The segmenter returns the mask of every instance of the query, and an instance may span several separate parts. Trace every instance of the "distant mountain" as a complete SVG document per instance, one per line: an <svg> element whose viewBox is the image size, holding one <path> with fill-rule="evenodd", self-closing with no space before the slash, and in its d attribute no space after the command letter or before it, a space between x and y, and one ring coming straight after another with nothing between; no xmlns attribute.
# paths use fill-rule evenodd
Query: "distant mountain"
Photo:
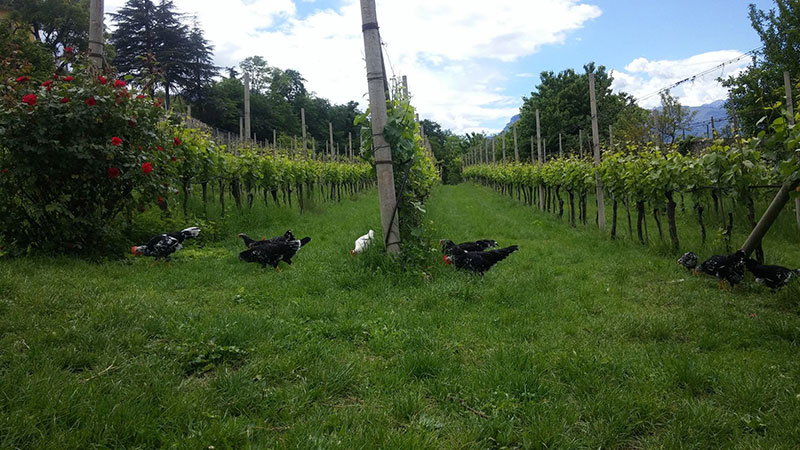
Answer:
<svg viewBox="0 0 800 450"><path fill-rule="evenodd" d="M705 137L707 132L707 128L706 124L710 124L712 117L714 118L717 128L722 129L728 125L728 114L725 108L725 100L719 100L714 102L696 107L686 107L691 111L696 113L691 125L686 131L687 136L691 135L699 137ZM514 123L519 120L520 115L518 114L513 116L503 130L503 132L510 130Z"/></svg>
<svg viewBox="0 0 800 450"><path fill-rule="evenodd" d="M512 117L507 125L504 127L503 132L510 130L510 129L513 125L513 124L519 120L520 116L521 115L517 114Z"/></svg>

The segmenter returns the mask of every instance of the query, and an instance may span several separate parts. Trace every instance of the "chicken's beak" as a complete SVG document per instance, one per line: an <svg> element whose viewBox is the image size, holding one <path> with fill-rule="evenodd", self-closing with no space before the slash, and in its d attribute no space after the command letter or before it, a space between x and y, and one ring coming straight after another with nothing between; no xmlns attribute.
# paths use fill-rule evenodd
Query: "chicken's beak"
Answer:
<svg viewBox="0 0 800 450"><path fill-rule="evenodd" d="M355 254L354 250L350 250L349 253L350 251L351 256L354 256Z"/></svg>

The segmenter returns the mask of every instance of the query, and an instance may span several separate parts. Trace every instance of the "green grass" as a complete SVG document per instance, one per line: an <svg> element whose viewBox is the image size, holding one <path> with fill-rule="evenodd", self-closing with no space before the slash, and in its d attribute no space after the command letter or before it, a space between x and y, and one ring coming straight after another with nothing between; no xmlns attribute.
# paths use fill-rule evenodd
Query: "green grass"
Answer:
<svg viewBox="0 0 800 450"><path fill-rule="evenodd" d="M301 215L287 209L258 207L251 215L234 212L223 227L231 236L201 248L191 243L174 257L172 267L150 267L150 260L134 259L97 263L67 258L0 259L0 448L451 448L795 448L800 439L800 311L798 285L774 295L748 282L736 293L718 291L714 279L689 276L664 249L608 240L589 227L572 230L562 222L476 185L438 187L427 208L438 236L454 239L495 238L503 245L518 244L521 250L480 278L452 271L433 253L425 273L394 273L373 254L351 259L352 241L369 228L379 230L375 192L336 204L320 205ZM236 231L271 236L290 228L315 239L280 273L237 261ZM775 251L792 257L785 241L776 242Z"/></svg>

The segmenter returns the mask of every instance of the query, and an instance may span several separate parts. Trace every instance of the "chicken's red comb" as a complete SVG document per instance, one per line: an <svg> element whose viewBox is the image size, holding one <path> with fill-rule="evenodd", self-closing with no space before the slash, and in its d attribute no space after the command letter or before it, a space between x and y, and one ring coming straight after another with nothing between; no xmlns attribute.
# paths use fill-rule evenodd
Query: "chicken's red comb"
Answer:
<svg viewBox="0 0 800 450"><path fill-rule="evenodd" d="M131 252L132 254L136 254L136 246L132 246L131 248Z"/></svg>

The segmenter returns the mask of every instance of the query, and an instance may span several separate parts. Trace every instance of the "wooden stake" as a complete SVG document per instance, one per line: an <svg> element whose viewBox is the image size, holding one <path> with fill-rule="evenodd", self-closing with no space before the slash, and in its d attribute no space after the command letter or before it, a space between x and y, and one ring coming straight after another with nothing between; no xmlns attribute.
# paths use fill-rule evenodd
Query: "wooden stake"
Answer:
<svg viewBox="0 0 800 450"><path fill-rule="evenodd" d="M492 164L496 164L496 155L495 144L495 140L496 139L492 138Z"/></svg>
<svg viewBox="0 0 800 450"><path fill-rule="evenodd" d="M249 142L251 138L251 130L250 107L250 82L249 75L246 71L243 76L244 82L244 141Z"/></svg>
<svg viewBox="0 0 800 450"><path fill-rule="evenodd" d="M562 137L561 133L559 133L559 157L562 158L563 158L562 138Z"/></svg>
<svg viewBox="0 0 800 450"><path fill-rule="evenodd" d="M375 149L375 157L378 185L382 227L385 239L387 253L399 255L401 238L399 231L399 220L396 211L396 199L391 149L383 134L386 123L388 119L386 107L386 98L388 94L384 81L385 77L375 4L375 0L360 0L362 19L362 29L364 41L370 104L372 132Z"/></svg>
<svg viewBox="0 0 800 450"><path fill-rule="evenodd" d="M794 125L795 123L794 115L793 98L790 74L787 70L784 73L784 81L785 85L786 97L787 112L789 116L789 121L790 125ZM795 199L796 221L799 230L800 228L800 197Z"/></svg>
<svg viewBox="0 0 800 450"><path fill-rule="evenodd" d="M584 156L583 144L582 129L579 129L579 140L580 158L582 159Z"/></svg>
<svg viewBox="0 0 800 450"><path fill-rule="evenodd" d="M244 137L244 121L242 116L240 116L239 125L239 140L240 142L243 141Z"/></svg>
<svg viewBox="0 0 800 450"><path fill-rule="evenodd" d="M354 152L352 138L352 132L348 132L349 146L349 158L351 163L354 162Z"/></svg>
<svg viewBox="0 0 800 450"><path fill-rule="evenodd" d="M329 143L330 157L332 161L333 159L334 145L333 133L332 124L333 123L329 122Z"/></svg>
<svg viewBox="0 0 800 450"><path fill-rule="evenodd" d="M536 137L538 157L539 166L543 165L543 156L541 144L541 138L540 115L540 111L537 109L535 114L536 118ZM539 206L540 210L544 210L545 206L544 201L544 197L545 193L543 184L540 183L538 188L539 192ZM532 160L533 158L533 151L532 153Z"/></svg>
<svg viewBox="0 0 800 450"><path fill-rule="evenodd" d="M513 127L514 150L515 152L515 160L518 164L520 162L518 146L517 137L517 131L516 124L514 124Z"/></svg>
<svg viewBox="0 0 800 450"><path fill-rule="evenodd" d="M303 149L302 153L304 157L308 157L307 136L307 129L306 125L305 112L304 108L301 108L301 115L302 137L302 149Z"/></svg>
<svg viewBox="0 0 800 450"><path fill-rule="evenodd" d="M93 66L99 71L103 70L104 50L103 40L104 24L104 0L90 0L89 23L89 39L88 52L90 60Z"/></svg>
<svg viewBox="0 0 800 450"><path fill-rule="evenodd" d="M502 146L503 164L506 164L506 137L504 132L502 136L503 143L502 141Z"/></svg>
<svg viewBox="0 0 800 450"><path fill-rule="evenodd" d="M594 73L589 72L589 77L590 101L592 124L594 163L595 167L599 165L601 161L599 134L598 120L596 98ZM596 184L598 222L598 226L602 231L605 227L605 216L604 199L602 181L600 178L599 172L595 172Z"/></svg>

